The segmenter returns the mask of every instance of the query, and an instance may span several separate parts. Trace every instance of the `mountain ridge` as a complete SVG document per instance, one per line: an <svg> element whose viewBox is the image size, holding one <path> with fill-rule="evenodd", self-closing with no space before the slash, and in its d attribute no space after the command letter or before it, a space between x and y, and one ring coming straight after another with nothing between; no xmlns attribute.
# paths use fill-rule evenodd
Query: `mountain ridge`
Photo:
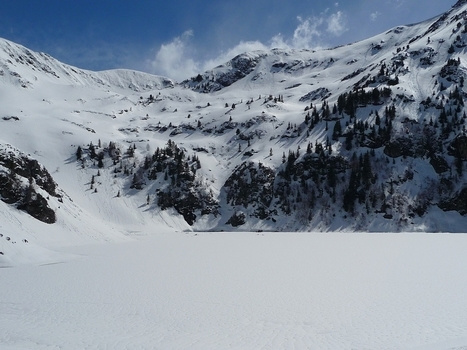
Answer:
<svg viewBox="0 0 467 350"><path fill-rule="evenodd" d="M69 233L68 221L87 220L86 227L96 225L99 239L123 239L135 232L149 234L154 226L181 231L265 230L272 231L439 231L464 232L466 222L465 192L467 147L464 79L467 72L467 1L458 1L449 11L434 18L414 25L400 26L356 43L320 51L277 49L244 53L219 66L179 83L166 78L128 70L91 72L66 65L43 53L36 53L6 40L0 39L0 93L4 98L0 115L0 142L10 145L44 165L64 195L62 205L51 199L57 225ZM14 218L25 217L11 202L1 210ZM74 224L74 234L84 239L90 235ZM24 183L36 189L37 183L18 173ZM34 232L35 221L27 219L28 232ZM0 168L6 177L16 170Z"/></svg>
<svg viewBox="0 0 467 350"><path fill-rule="evenodd" d="M175 83L167 78L127 69L118 69L96 72L91 71L78 68L60 62L46 53L37 53L32 51L21 45L17 44L5 39L0 38L1 55L0 58L0 74L5 75L9 75L17 79L21 86L25 87L29 85L34 85L34 74L29 74L29 76L24 78L14 69L20 66L26 66L30 68L30 73L39 72L46 73L51 80L57 83L72 85L101 85L104 87L115 87L123 89L130 89L134 91L140 91L153 90L172 87Z"/></svg>

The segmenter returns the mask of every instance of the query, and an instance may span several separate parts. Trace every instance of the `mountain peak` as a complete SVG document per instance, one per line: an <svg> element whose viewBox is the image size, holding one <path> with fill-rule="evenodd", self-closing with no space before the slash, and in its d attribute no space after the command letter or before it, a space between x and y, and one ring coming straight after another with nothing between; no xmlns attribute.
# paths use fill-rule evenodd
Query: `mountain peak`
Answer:
<svg viewBox="0 0 467 350"><path fill-rule="evenodd" d="M359 42L326 50L276 50L247 52L180 84L174 84L170 80L131 71L90 72L67 66L44 54L38 54L13 43L0 45L0 93L3 97L0 112L0 143L8 143L27 154L33 154L48 169L58 186L75 199L78 213L82 207L104 225L117 221L129 230L163 224L182 230L437 230L450 231L465 230L467 223L467 97L467 29L465 25L467 0L462 0L441 16L410 26L401 26ZM57 208L63 204L51 198L51 208L57 211L57 224L77 218ZM22 180L23 188L41 190L34 181ZM446 215L458 221L456 227L449 225Z"/></svg>
<svg viewBox="0 0 467 350"><path fill-rule="evenodd" d="M23 46L7 40L0 38L0 74L8 78L7 80L13 85L25 88L33 88L43 80L51 81L57 84L77 86L99 86L105 89L110 87L121 89L130 89L134 91L145 91L159 89L169 88L173 87L175 83L170 79L132 70L118 69L113 70L96 72L80 69L63 63L45 53L41 53L35 52Z"/></svg>

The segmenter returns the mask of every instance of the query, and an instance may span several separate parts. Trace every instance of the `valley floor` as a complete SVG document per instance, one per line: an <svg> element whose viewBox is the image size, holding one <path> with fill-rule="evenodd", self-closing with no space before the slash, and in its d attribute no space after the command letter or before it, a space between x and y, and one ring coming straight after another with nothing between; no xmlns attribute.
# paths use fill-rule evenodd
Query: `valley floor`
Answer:
<svg viewBox="0 0 467 350"><path fill-rule="evenodd" d="M464 294L467 289L467 235L439 234L390 234L202 233L159 233L130 242L61 248L66 258L54 264L21 266L0 269L0 348L5 349L341 349L467 349L467 301Z"/></svg>

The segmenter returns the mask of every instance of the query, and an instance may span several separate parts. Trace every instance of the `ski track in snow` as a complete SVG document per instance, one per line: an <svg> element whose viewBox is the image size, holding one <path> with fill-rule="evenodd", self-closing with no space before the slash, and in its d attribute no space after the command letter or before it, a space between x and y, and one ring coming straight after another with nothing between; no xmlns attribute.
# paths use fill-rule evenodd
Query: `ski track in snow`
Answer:
<svg viewBox="0 0 467 350"><path fill-rule="evenodd" d="M2 297L0 301L0 348L5 349L419 349L458 350L467 348L467 305L462 291L467 290L467 279L461 267L466 263L467 236L458 235L392 234L388 235L300 234L178 234L173 233L146 237L132 242L63 248L64 252L78 254L82 257L59 264L32 265L0 270Z"/></svg>

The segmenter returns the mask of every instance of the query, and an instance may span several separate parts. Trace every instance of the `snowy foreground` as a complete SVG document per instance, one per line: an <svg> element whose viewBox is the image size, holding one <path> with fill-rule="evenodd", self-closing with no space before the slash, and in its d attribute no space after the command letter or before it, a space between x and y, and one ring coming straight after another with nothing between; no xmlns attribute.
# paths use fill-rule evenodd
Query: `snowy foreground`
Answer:
<svg viewBox="0 0 467 350"><path fill-rule="evenodd" d="M196 234L169 233L142 237L134 241L61 248L56 261L42 265L28 264L0 270L1 297L0 302L0 349L438 349L467 349L467 275L464 269L467 264L467 235L419 234L258 234L254 233Z"/></svg>

